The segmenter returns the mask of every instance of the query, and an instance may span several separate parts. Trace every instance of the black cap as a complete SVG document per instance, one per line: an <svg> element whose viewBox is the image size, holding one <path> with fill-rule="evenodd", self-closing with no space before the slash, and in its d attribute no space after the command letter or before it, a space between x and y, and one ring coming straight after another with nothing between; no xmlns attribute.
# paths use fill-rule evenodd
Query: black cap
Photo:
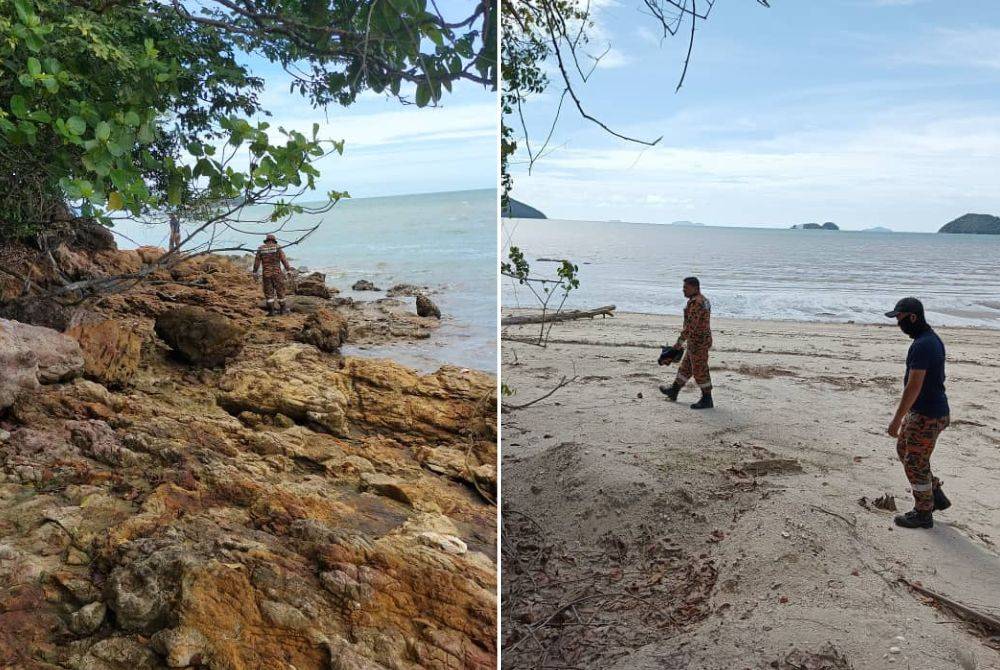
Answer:
<svg viewBox="0 0 1000 670"><path fill-rule="evenodd" d="M924 308L921 302L917 298L911 297L906 297L897 302L893 310L885 313L885 317L895 318L900 312L911 313L924 317Z"/></svg>

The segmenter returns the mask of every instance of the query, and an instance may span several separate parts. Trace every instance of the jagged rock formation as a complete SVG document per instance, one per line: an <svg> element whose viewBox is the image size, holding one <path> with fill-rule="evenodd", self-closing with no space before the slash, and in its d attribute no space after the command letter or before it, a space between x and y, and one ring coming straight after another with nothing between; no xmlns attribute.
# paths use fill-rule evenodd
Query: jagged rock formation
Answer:
<svg viewBox="0 0 1000 670"><path fill-rule="evenodd" d="M416 310L419 317L433 317L439 319L441 318L441 314L440 310L434 302L424 295L421 294L416 297Z"/></svg>
<svg viewBox="0 0 1000 670"><path fill-rule="evenodd" d="M938 232L945 233L986 234L1000 234L1000 217L984 214L975 214L969 213L958 218L944 225Z"/></svg>
<svg viewBox="0 0 1000 670"><path fill-rule="evenodd" d="M295 291L297 295L320 297L318 298L328 299L333 295L338 292L337 289L331 289L326 283L326 274L318 272L313 273L297 278L295 282Z"/></svg>
<svg viewBox="0 0 1000 670"><path fill-rule="evenodd" d="M84 374L88 378L116 389L129 384L137 373L140 365L142 339L139 324L108 319L100 321L83 323L68 329L67 334L78 341L85 361Z"/></svg>
<svg viewBox="0 0 1000 670"><path fill-rule="evenodd" d="M424 321L393 300L337 308L317 297L312 310L267 320L259 308L259 287L228 259L206 257L158 274L162 282L106 298L70 331L77 338L0 322L0 337L14 343L11 327L30 334L27 345L0 348L0 369L21 369L21 382L0 416L0 667L138 670L188 666L218 670L271 668L340 669L493 668L496 654L495 508L483 500L496 492L495 378L447 367L425 376L388 361L350 358L319 350L315 342L360 338L418 337L429 331L408 324ZM221 316L245 333L243 346L219 369L193 367L176 359L152 327L156 318L192 305ZM110 266L138 265L157 255L156 250L88 253L86 257L102 273ZM73 363L38 355L46 338L56 338ZM321 333L311 344L293 341L308 330ZM138 362L131 341L124 329L140 340Z"/></svg>
<svg viewBox="0 0 1000 670"><path fill-rule="evenodd" d="M82 374L84 366L84 358L79 346L73 339L47 328L0 319L0 411L10 406L25 392L33 391L41 384L66 381Z"/></svg>
<svg viewBox="0 0 1000 670"><path fill-rule="evenodd" d="M298 341L313 345L320 350L329 353L337 353L348 338L348 327L346 319L338 313L325 308L320 308L308 316L302 329L296 338Z"/></svg>
<svg viewBox="0 0 1000 670"><path fill-rule="evenodd" d="M405 296L410 297L415 297L430 292L429 287L421 287L406 283L394 285L386 291L386 296L391 298L396 297L401 297Z"/></svg>
<svg viewBox="0 0 1000 670"><path fill-rule="evenodd" d="M224 364L226 360L237 355L243 346L245 331L224 316L198 307L184 306L171 309L161 314L156 318L155 327L156 334L183 359L195 365L205 367L216 367Z"/></svg>

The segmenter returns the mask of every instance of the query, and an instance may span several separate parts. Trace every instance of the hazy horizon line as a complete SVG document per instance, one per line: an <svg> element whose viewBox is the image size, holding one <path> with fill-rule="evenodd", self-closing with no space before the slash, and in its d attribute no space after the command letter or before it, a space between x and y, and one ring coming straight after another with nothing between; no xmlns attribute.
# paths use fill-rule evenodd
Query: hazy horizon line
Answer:
<svg viewBox="0 0 1000 670"><path fill-rule="evenodd" d="M783 227L777 224L750 225L746 224L710 224L687 220L677 220L691 223L640 221L630 221L614 219L583 219L563 218L547 216L543 219L528 217L501 217L501 220L514 221L555 221L636 225L661 226L683 228L732 228L766 230L796 230L790 225ZM893 233L926 234L933 235L940 234L940 231L921 231L905 229L898 229L885 225L874 225L867 228L840 228L838 223L838 230L833 231L828 230L825 232L882 232L871 230L875 228L883 228ZM810 223L823 223L817 222L805 222Z"/></svg>

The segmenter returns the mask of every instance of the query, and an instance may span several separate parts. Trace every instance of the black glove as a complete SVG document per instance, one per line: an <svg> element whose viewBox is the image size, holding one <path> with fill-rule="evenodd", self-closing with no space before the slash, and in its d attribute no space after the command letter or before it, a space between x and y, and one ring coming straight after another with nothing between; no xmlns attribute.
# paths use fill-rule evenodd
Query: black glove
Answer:
<svg viewBox="0 0 1000 670"><path fill-rule="evenodd" d="M680 360L683 354L684 348L673 346L668 347L662 347L661 352L657 361L659 365L669 365Z"/></svg>

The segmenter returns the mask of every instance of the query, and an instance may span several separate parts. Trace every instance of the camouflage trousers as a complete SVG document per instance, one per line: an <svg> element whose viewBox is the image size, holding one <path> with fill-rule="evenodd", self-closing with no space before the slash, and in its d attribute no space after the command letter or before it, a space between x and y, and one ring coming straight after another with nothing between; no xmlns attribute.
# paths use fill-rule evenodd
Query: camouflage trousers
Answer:
<svg viewBox="0 0 1000 670"><path fill-rule="evenodd" d="M931 418L915 412L910 412L905 417L900 428L897 444L897 454L904 467L905 474L910 483L916 509L920 511L933 511L933 490L940 485L940 481L931 474L930 459L939 435L949 424L949 416Z"/></svg>
<svg viewBox="0 0 1000 670"><path fill-rule="evenodd" d="M709 351L708 347L693 348L688 346L681 361L675 381L676 386L683 387L692 376L703 392L711 391L712 385L708 362Z"/></svg>
<svg viewBox="0 0 1000 670"><path fill-rule="evenodd" d="M276 297L279 302L283 302L285 297L285 283L284 278L280 273L272 276L263 276L263 289L266 302L272 303Z"/></svg>

